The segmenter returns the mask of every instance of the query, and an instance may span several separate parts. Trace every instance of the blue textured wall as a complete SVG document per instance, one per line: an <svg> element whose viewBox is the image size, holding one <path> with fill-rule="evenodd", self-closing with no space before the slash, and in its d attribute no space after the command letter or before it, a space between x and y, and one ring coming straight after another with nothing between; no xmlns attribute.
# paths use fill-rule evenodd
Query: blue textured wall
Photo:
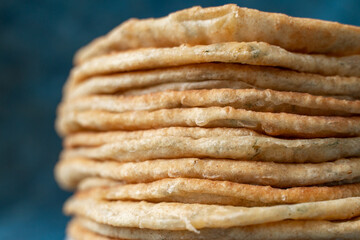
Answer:
<svg viewBox="0 0 360 240"><path fill-rule="evenodd" d="M210 6L222 5L231 1L105 1L20 1L0 1L0 197L0 239L64 239L65 224L69 220L61 214L62 203L70 194L60 190L53 179L53 168L57 160L61 147L61 142L54 130L55 109L61 97L61 90L70 69L74 52L80 47L96 37L104 34L123 21L131 17L143 18L164 16L170 12L195 5ZM280 12L295 16L317 18L336 21L349 24L360 25L360 1L355 0L315 1L306 0L298 1L261 1L254 0L250 1L232 1L238 5L267 11Z"/></svg>

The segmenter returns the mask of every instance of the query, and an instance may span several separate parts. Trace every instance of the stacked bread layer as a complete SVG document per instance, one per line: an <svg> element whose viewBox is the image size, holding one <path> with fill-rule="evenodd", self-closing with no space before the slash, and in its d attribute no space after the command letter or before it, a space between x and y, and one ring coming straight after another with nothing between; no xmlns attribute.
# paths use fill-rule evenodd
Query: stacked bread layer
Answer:
<svg viewBox="0 0 360 240"><path fill-rule="evenodd" d="M74 239L316 239L351 239L360 234L360 97L360 56L356 39L360 37L360 30L354 27L314 20L299 19L277 14L269 14L227 5L222 7L205 9L194 8L173 14L163 19L129 22L81 50L76 58L77 64L72 71L64 90L64 98L58 109L57 129L64 138L64 148L56 169L56 178L61 186L77 192L65 203L64 212L75 217L68 226L68 236ZM252 28L262 15L264 23L283 23L284 40L279 42L269 26L269 36L258 34L246 37L240 34L240 26ZM198 35L162 33L163 41L157 41L159 29L170 29L188 24L193 13L192 28ZM334 38L314 43L300 40L307 35L301 29L308 29L316 39L332 29ZM145 35L150 45L142 45ZM340 47L336 42L341 40L347 43ZM138 35L131 35L134 30L142 30ZM218 36L214 33L214 29L219 29ZM296 39L289 37L296 32ZM244 20L240 25L238 17ZM185 43L193 45L176 46Z"/></svg>

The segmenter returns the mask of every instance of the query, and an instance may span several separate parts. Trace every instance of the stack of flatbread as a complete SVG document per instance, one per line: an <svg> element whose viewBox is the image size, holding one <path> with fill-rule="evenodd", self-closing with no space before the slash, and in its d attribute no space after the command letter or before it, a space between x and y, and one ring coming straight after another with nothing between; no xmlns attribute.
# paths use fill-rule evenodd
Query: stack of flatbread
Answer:
<svg viewBox="0 0 360 240"><path fill-rule="evenodd" d="M288 17L282 14L266 13L230 5L205 9L197 7L173 13L164 18L141 20L131 19L83 48L75 55L75 64L64 90L63 100L58 109L57 130L64 138L64 149L55 170L57 181L63 187L77 192L65 203L64 212L74 217L67 229L68 237L74 240L91 239L143 239L148 240L181 239L353 239L360 236L360 99L360 28L326 21Z"/></svg>

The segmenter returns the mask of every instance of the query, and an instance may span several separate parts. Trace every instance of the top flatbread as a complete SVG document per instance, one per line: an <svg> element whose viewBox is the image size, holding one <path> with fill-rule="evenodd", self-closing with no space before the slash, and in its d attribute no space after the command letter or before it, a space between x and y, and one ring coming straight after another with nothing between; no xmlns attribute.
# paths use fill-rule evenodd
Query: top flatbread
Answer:
<svg viewBox="0 0 360 240"><path fill-rule="evenodd" d="M360 28L354 26L344 25L338 23L311 19L290 17L283 14L261 12L253 9L241 8L232 4L219 7L206 8L196 7L176 12L162 18L141 20L132 19L122 24L105 36L95 40L76 54L74 62L78 64L91 58L112 52L145 47L171 47L183 44L189 44L193 45L235 41L239 42L254 41L261 41L276 45L291 51L309 53L317 53L337 55L360 54Z"/></svg>

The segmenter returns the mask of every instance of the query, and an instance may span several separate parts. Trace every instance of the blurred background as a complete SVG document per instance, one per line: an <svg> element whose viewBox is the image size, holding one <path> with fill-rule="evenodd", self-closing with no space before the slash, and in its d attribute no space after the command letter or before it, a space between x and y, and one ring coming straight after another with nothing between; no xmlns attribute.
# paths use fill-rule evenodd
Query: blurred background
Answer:
<svg viewBox="0 0 360 240"><path fill-rule="evenodd" d="M67 0L59 1L24 1L17 0L7 1L1 0L0 5L0 239L64 239L67 219L62 213L62 204L71 194L61 190L54 181L53 170L61 148L61 141L54 129L54 122L56 114L56 107L61 98L62 87L72 66L72 57L76 50L96 37L103 35L125 20L132 17L143 18L164 16L171 12L197 5L204 7L235 3L241 6L267 11L285 13L292 16L316 18L360 26L360 0L331 0L315 1L310 0L292 1L279 0L217 1L196 1L192 0L172 1L147 1L143 0L121 1L71 1Z"/></svg>

